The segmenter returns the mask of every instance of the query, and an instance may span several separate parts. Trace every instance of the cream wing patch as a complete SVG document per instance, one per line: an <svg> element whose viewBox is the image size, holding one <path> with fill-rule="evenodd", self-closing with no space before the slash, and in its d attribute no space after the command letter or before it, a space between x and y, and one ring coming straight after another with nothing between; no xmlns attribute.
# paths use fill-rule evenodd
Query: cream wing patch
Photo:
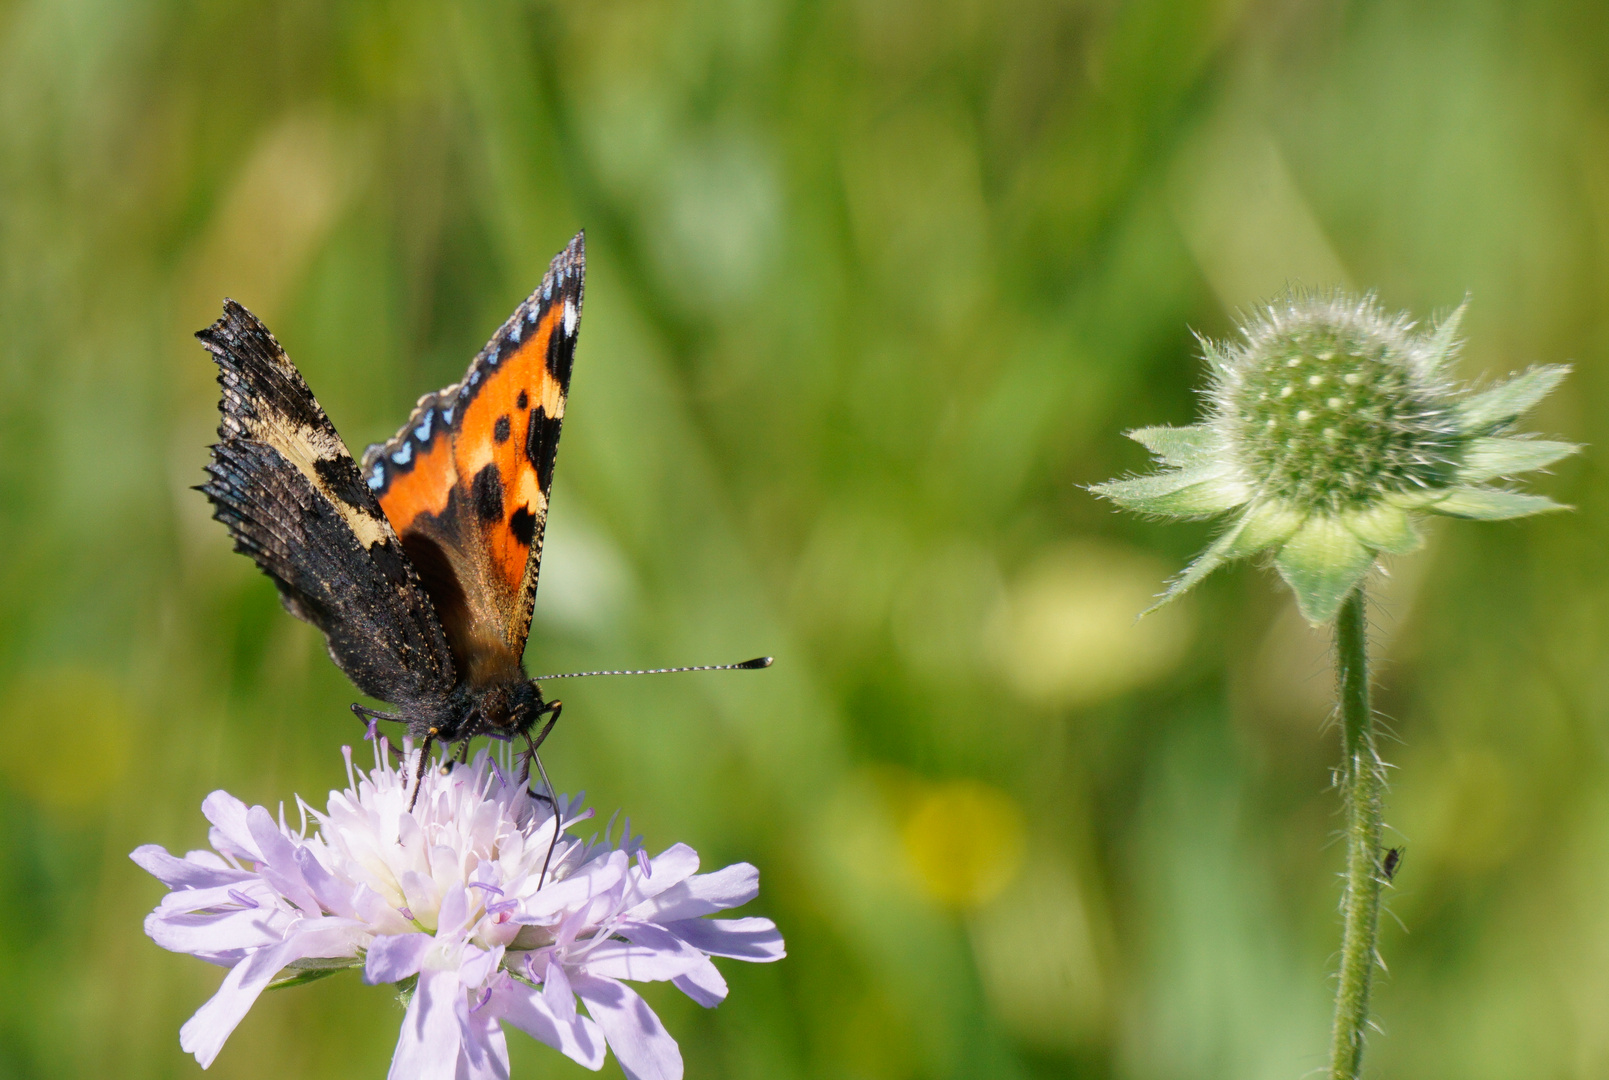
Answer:
<svg viewBox="0 0 1609 1080"><path fill-rule="evenodd" d="M259 416L245 425L250 435L271 447L301 472L315 490L332 504L364 547L369 549L393 539L395 535L388 521L365 506L355 505L339 489L349 473L352 483L357 484L356 468L345 447L327 433L306 425L295 425L283 416Z"/></svg>

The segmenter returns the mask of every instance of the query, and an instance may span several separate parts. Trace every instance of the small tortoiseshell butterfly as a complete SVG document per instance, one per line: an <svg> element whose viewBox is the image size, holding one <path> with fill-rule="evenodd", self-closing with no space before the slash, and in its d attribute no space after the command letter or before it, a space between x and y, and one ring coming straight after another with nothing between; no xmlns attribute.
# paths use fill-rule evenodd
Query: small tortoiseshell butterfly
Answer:
<svg viewBox="0 0 1609 1080"><path fill-rule="evenodd" d="M196 335L220 366L221 422L204 492L236 543L275 582L286 609L324 632L331 657L363 693L396 706L393 714L352 706L359 716L404 722L426 753L434 742L461 743L479 735L526 739L532 756L558 717L560 702L547 702L521 665L532 616L553 472L583 304L585 234L578 234L553 261L539 288L515 311L471 363L463 381L423 397L401 430L388 442L369 446L358 466L299 373L269 331L244 307L226 299L223 318ZM548 724L533 742L530 729L549 714ZM767 667L765 659L721 667Z"/></svg>

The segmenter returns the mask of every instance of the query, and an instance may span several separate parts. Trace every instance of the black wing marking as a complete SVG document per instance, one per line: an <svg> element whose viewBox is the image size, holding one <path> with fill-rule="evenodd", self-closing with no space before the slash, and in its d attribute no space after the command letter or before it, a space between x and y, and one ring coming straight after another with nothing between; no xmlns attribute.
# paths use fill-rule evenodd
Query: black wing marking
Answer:
<svg viewBox="0 0 1609 1080"><path fill-rule="evenodd" d="M223 317L197 336L218 363L221 395L220 443L214 446L209 481L199 488L214 503L214 516L228 528L238 551L250 555L277 586L287 611L323 630L332 659L366 695L400 705L444 700L457 677L441 625L401 544L338 435L295 367L263 324L240 304L226 300Z"/></svg>
<svg viewBox="0 0 1609 1080"><path fill-rule="evenodd" d="M538 585L543 544L558 443L572 371L584 298L585 250L583 230L552 262L540 290L550 326L545 344L544 364L546 377L557 382L559 390L556 410L549 403L530 411L525 450L526 458L535 471L540 498L540 511L528 520L514 519L509 524L517 530L534 534L522 576L515 609L505 631L518 652L523 653L530 629Z"/></svg>

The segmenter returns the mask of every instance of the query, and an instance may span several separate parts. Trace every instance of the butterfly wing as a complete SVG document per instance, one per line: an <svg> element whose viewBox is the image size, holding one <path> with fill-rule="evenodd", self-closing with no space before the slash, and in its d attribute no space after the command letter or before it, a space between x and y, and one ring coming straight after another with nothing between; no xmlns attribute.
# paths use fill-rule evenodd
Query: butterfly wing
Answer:
<svg viewBox="0 0 1609 1080"><path fill-rule="evenodd" d="M277 586L286 609L324 632L332 659L366 695L401 705L444 699L456 680L453 659L441 626L402 545L321 407L292 363L262 323L241 305L226 300L222 318L197 336L219 365L221 422L207 481L200 488L214 504L214 516L228 527L238 551L250 555Z"/></svg>
<svg viewBox="0 0 1609 1080"><path fill-rule="evenodd" d="M370 446L363 457L363 475L418 570L442 620L461 673L474 684L516 675L530 628L555 459L582 309L585 265L584 234L578 234L552 262L539 288L521 304L474 359L462 381L420 399L408 421L390 442Z"/></svg>

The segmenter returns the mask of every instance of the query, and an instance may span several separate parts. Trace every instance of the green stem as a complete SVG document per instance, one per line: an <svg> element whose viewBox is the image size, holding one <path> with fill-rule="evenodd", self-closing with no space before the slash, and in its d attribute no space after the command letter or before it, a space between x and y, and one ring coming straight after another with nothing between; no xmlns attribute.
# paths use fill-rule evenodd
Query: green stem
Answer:
<svg viewBox="0 0 1609 1080"><path fill-rule="evenodd" d="M1342 725L1344 761L1338 778L1346 806L1347 871L1343 901L1344 927L1333 1033L1330 1080L1354 1080L1359 1075L1368 1015L1370 990L1377 953L1381 885L1380 858L1382 823L1383 766L1376 752L1368 670L1366 610L1361 585L1346 598L1338 614L1335 640L1337 687Z"/></svg>

